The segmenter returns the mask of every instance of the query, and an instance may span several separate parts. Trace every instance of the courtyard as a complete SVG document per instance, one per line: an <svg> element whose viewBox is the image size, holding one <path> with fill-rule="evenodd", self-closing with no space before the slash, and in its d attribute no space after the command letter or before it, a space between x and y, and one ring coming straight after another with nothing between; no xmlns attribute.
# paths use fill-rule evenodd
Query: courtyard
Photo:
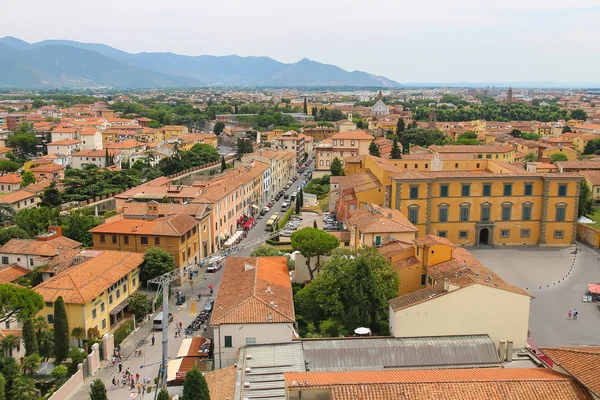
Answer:
<svg viewBox="0 0 600 400"><path fill-rule="evenodd" d="M539 347L578 346L593 346L600 345L600 308L597 303L584 303L582 299L587 289L588 283L600 282L600 253L578 242L577 247L511 247L501 248L495 247L470 249L471 253L485 265L501 276L506 282L519 286L529 291L534 297L531 302L530 319L530 339ZM578 320L568 319L568 311L576 308L580 314Z"/></svg>

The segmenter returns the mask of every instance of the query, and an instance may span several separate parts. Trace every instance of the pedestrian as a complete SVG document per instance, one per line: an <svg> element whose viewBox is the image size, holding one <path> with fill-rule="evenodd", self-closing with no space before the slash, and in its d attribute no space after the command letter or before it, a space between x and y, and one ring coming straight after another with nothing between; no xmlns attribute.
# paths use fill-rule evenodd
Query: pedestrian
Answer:
<svg viewBox="0 0 600 400"><path fill-rule="evenodd" d="M114 390L116 387L116 377L113 376L112 383L112 389Z"/></svg>
<svg viewBox="0 0 600 400"><path fill-rule="evenodd" d="M152 343L152 346L154 346L155 340L155 335L153 334L151 339Z"/></svg>
<svg viewBox="0 0 600 400"><path fill-rule="evenodd" d="M134 388L135 384L134 376L132 374L131 376L131 388Z"/></svg>
<svg viewBox="0 0 600 400"><path fill-rule="evenodd" d="M573 312L573 319L576 320L578 319L578 312L575 308Z"/></svg>
<svg viewBox="0 0 600 400"><path fill-rule="evenodd" d="M179 321L179 326L180 330L182 327L182 323L183 322Z"/></svg>
<svg viewBox="0 0 600 400"><path fill-rule="evenodd" d="M113 355L112 360L112 365L115 366L116 360L116 359Z"/></svg>
<svg viewBox="0 0 600 400"><path fill-rule="evenodd" d="M136 383L139 383L140 379L140 377L139 373L136 373L135 378L136 376Z"/></svg>
<svg viewBox="0 0 600 400"><path fill-rule="evenodd" d="M572 312L570 309L568 312L568 319L571 319L572 317Z"/></svg>
<svg viewBox="0 0 600 400"><path fill-rule="evenodd" d="M131 372L129 366L126 370L126 373L128 377L131 376Z"/></svg>
<svg viewBox="0 0 600 400"><path fill-rule="evenodd" d="M122 363L119 363L119 367L118 365L119 369L119 373L122 373L123 366Z"/></svg>
<svg viewBox="0 0 600 400"><path fill-rule="evenodd" d="M126 380L125 373L122 378L122 383L125 388L125 386L127 382L127 378Z"/></svg>
<svg viewBox="0 0 600 400"><path fill-rule="evenodd" d="M138 393L139 395L141 392L142 385L138 383L137 385Z"/></svg>
<svg viewBox="0 0 600 400"><path fill-rule="evenodd" d="M106 359L105 364L106 362L106 364L107 369L110 365L110 363L109 359Z"/></svg>

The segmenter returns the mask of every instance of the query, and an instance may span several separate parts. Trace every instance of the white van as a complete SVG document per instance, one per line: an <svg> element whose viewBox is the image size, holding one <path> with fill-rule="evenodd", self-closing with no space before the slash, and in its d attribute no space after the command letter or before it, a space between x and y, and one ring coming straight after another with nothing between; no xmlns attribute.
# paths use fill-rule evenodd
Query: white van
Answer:
<svg viewBox="0 0 600 400"><path fill-rule="evenodd" d="M153 322L153 326L155 330L162 330L163 326L163 313L162 311L154 318ZM167 314L169 315L168 323L170 323L173 321L173 317L172 313Z"/></svg>

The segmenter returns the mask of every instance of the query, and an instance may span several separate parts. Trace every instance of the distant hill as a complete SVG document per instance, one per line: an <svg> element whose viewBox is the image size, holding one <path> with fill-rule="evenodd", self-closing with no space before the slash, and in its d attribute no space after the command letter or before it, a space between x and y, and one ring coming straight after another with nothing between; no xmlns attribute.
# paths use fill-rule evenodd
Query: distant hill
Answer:
<svg viewBox="0 0 600 400"><path fill-rule="evenodd" d="M336 66L305 59L293 64L285 64L267 57L213 56L184 56L171 53L144 53L130 54L103 44L92 44L73 41L49 40L31 44L13 37L0 38L0 87L40 88L47 87L95 87L102 86L131 88L221 86L346 86L400 87L398 83L389 79L359 71L348 72Z"/></svg>

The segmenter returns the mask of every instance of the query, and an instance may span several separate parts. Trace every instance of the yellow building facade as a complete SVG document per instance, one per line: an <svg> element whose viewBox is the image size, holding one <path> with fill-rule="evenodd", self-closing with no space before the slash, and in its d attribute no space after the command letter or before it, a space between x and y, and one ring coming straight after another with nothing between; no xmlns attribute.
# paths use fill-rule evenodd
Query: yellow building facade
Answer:
<svg viewBox="0 0 600 400"><path fill-rule="evenodd" d="M187 135L189 134L189 130L186 126L166 125L161 128L163 135L164 140L168 140L178 138L182 136Z"/></svg>

